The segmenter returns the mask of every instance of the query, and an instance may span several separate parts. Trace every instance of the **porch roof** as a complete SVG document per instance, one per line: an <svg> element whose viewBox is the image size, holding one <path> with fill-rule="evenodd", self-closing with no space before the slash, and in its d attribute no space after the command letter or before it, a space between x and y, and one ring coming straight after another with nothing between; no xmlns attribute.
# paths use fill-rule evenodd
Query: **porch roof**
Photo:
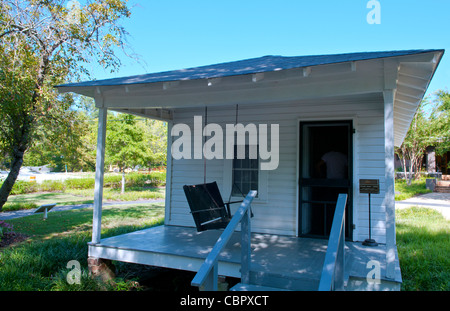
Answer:
<svg viewBox="0 0 450 311"><path fill-rule="evenodd" d="M347 62L411 55L442 51L443 50L423 49L416 50L389 51L373 52L364 52L324 55L295 56L291 57L270 55L261 57L197 67L178 70L153 73L116 78L88 81L58 85L56 87L62 90L76 92L76 88L83 87L128 85L175 81L181 81L201 79L210 79L230 76L245 75L259 73L314 66Z"/></svg>
<svg viewBox="0 0 450 311"><path fill-rule="evenodd" d="M96 98L96 107L102 107L121 112L162 120L172 120L174 109L195 107L289 102L329 97L350 96L361 94L383 93L387 90L394 90L394 145L400 146L408 130L413 117L424 95L444 53L443 49L420 49L414 50L351 53L343 54L287 57L281 56L269 56L185 69L118 78L64 84L55 86L59 92L72 92Z"/></svg>

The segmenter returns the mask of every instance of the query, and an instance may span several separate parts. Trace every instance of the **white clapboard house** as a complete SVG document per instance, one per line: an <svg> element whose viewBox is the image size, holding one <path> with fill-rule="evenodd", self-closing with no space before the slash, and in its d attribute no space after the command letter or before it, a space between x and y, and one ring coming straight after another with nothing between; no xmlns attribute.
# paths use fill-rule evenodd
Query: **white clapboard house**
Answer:
<svg viewBox="0 0 450 311"><path fill-rule="evenodd" d="M173 71L61 85L57 86L59 92L72 92L94 98L99 114L96 181L92 240L89 244L89 258L122 261L198 272L191 284L206 289L216 289L217 275L242 278L234 290L265 290L400 289L401 275L396 245L394 189L394 146L400 145L443 55L444 50L407 50L294 57L270 56ZM101 221L106 115L109 110L165 121L168 125L167 175L164 225L123 235L101 239ZM232 219L226 228L197 231L183 185L197 185L216 182L224 201L237 201L246 196L245 202L231 205ZM259 132L256 142L244 131L245 140L225 143L227 126L237 126L254 124ZM331 150L340 153L345 165L339 176L330 177L329 165L321 165L324 154ZM206 159L201 146L214 136L216 140L223 137L223 158L218 156L219 144L209 148L217 156ZM257 145L257 158L233 159L238 146L244 145L247 156L251 146ZM267 139L263 140L260 125L267 125ZM203 135L202 127L213 123L212 131Z"/></svg>

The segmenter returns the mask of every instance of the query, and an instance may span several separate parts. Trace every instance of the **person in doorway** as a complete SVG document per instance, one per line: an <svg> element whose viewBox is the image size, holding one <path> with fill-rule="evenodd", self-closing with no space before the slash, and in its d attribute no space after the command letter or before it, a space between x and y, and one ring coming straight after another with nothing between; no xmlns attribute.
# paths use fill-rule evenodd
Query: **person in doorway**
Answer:
<svg viewBox="0 0 450 311"><path fill-rule="evenodd" d="M347 179L348 161L347 156L341 152L337 151L333 148L332 150L324 154L318 164L318 172L322 171L323 167L326 166L326 179Z"/></svg>

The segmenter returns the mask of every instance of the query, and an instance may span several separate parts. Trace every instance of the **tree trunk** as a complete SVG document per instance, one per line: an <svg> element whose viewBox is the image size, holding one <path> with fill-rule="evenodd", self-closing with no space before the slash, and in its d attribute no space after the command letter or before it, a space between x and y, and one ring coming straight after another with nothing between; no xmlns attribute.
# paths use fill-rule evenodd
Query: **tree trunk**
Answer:
<svg viewBox="0 0 450 311"><path fill-rule="evenodd" d="M125 173L123 168L122 173L122 181L121 190L121 194L124 194L125 190Z"/></svg>
<svg viewBox="0 0 450 311"><path fill-rule="evenodd" d="M10 194L19 174L21 166L22 166L25 152L28 148L30 140L30 133L32 125L34 121L33 116L24 111L25 117L24 115L22 123L16 130L16 135L14 139L14 145L12 146L10 171L1 188L0 189L0 212L7 201Z"/></svg>
<svg viewBox="0 0 450 311"><path fill-rule="evenodd" d="M21 166L22 166L24 153L23 151L17 151L13 154L10 171L1 188L0 189L0 212L7 201L10 194L19 174Z"/></svg>
<svg viewBox="0 0 450 311"><path fill-rule="evenodd" d="M402 155L401 160L404 174L404 178L407 183L407 185L411 185L411 181L408 177L408 172L406 163L407 159L407 150L405 146L403 144L401 147L401 151Z"/></svg>
<svg viewBox="0 0 450 311"><path fill-rule="evenodd" d="M412 183L413 174L414 166L413 152L409 151L408 153L409 163L409 170L407 178L407 185L409 185L409 187Z"/></svg>

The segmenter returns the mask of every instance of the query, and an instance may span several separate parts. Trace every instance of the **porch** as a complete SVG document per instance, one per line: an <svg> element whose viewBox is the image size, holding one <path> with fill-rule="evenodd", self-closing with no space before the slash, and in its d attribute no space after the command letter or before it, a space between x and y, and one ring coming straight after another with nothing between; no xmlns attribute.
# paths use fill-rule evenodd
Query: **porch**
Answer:
<svg viewBox="0 0 450 311"><path fill-rule="evenodd" d="M219 230L213 230L198 232L195 228L164 225L104 239L97 244L89 243L89 256L98 258L191 271L198 271L223 231ZM251 272L250 277L253 283L260 283L265 286L273 286L289 290L317 290L321 276L328 240L306 238L269 234L251 233ZM345 282L347 290L400 290L401 276L397 253L395 260L395 279L386 279L386 245L380 245L376 247L367 247L358 242L347 242L345 246ZM220 254L218 260L218 275L241 278L241 259L240 232L234 232L228 244ZM367 275L372 271L376 273L376 267L368 264L371 260L379 264L379 282L367 282Z"/></svg>

